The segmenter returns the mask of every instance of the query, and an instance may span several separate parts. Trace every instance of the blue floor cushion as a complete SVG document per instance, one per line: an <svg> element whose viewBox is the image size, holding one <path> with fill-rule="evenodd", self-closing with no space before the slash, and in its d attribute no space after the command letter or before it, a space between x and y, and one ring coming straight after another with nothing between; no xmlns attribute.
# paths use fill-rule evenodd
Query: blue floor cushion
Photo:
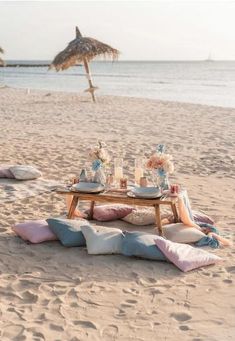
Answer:
<svg viewBox="0 0 235 341"><path fill-rule="evenodd" d="M66 219L58 218L50 218L46 220L51 230L57 237L64 246L69 247L82 246L86 246L86 242L82 232L81 230L81 226L89 226L89 224L85 219L77 220Z"/></svg>
<svg viewBox="0 0 235 341"><path fill-rule="evenodd" d="M125 232L125 235L122 244L122 254L126 256L134 256L146 259L155 260L165 261L167 260L163 253L157 248L154 240L156 239L156 235L148 234L144 232Z"/></svg>

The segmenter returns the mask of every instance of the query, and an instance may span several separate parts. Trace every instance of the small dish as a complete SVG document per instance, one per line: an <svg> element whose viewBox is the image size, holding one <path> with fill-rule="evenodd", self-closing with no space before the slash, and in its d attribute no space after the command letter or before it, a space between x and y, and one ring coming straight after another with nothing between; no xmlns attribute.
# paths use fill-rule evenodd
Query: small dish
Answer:
<svg viewBox="0 0 235 341"><path fill-rule="evenodd" d="M135 195L133 192L129 191L128 193L127 191L127 196L132 198L147 199L156 199L161 198L162 194L151 196L146 197Z"/></svg>
<svg viewBox="0 0 235 341"><path fill-rule="evenodd" d="M161 190L159 188L155 187L136 187L131 190L131 192L136 196L134 197L143 198L158 198L162 196Z"/></svg>
<svg viewBox="0 0 235 341"><path fill-rule="evenodd" d="M137 198L133 192L129 191L128 193L127 191L127 196L133 198Z"/></svg>
<svg viewBox="0 0 235 341"><path fill-rule="evenodd" d="M102 184L98 183L84 182L80 182L71 186L70 190L75 192L90 193L99 193L103 191L104 191L105 187Z"/></svg>

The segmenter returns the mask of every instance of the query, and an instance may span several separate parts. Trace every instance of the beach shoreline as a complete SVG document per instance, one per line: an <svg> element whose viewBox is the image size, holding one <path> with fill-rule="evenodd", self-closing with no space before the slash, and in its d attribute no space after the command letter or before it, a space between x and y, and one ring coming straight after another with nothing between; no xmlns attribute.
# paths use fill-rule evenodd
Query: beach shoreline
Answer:
<svg viewBox="0 0 235 341"><path fill-rule="evenodd" d="M206 267L184 274L171 264L143 260L116 255L108 256L89 256L84 248L66 248L55 242L31 245L16 237L10 229L13 224L30 219L43 219L64 214L66 210L64 199L53 194L45 194L12 203L1 202L0 221L1 264L0 278L1 282L0 329L1 340L25 339L66 340L108 340L135 341L155 339L162 340L205 340L228 341L233 339L235 334L234 313L234 248L209 249L222 258L223 264ZM235 207L233 200L235 186L234 181L234 127L235 109L215 106L127 97L97 95L97 103L92 103L89 95L32 89L29 94L26 89L0 88L0 111L1 133L0 143L2 164L34 164L42 171L44 178L65 181L79 174L87 159L87 150L99 140L105 141L113 157L123 157L125 161L125 176L132 178L135 157L150 155L158 143L164 143L174 160L175 172L169 179L187 188L193 209L203 211L213 217L222 234L234 240ZM116 221L106 225L131 229L127 223Z"/></svg>
<svg viewBox="0 0 235 341"><path fill-rule="evenodd" d="M99 98L129 98L139 100L143 100L154 101L163 103L167 103L189 105L208 107L218 109L226 109L234 111L235 107L230 106L214 105L208 104L198 103L183 101L167 100L155 98L151 98L134 96L128 95L130 96L124 95L117 95L103 94L99 95L99 88L97 93L96 93L98 97L97 100L97 104L99 100ZM11 89L24 91L28 96L30 93L37 92L45 95L58 94L67 94L74 95L78 96L78 100L80 99L85 100L86 98L89 103L89 96L85 95L85 91L81 91L79 92L75 90L73 91L55 90L39 89L27 87L16 87L5 85L1 86L0 85L0 90L3 89Z"/></svg>
<svg viewBox="0 0 235 341"><path fill-rule="evenodd" d="M203 62L199 63L191 62L179 62L175 61L162 63L157 61L148 62L144 61L140 62L130 61L123 62L93 61L90 66L93 84L99 87L98 96L102 95L121 96L128 94L128 96L134 97L175 101L235 108L234 93L234 75L232 71L235 65L235 62L215 61L213 63ZM48 71L48 67L24 67L14 68L9 67L4 69L0 69L0 83L4 83L10 86L15 86L36 89L44 89L47 91L62 91L78 93L82 95L83 91L87 88L87 81L85 77L83 67L72 67L62 72Z"/></svg>

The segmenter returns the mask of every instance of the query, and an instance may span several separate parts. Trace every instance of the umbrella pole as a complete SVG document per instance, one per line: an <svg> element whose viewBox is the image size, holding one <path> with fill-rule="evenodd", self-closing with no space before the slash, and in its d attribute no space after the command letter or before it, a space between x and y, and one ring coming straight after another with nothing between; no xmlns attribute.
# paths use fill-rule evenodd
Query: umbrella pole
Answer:
<svg viewBox="0 0 235 341"><path fill-rule="evenodd" d="M96 102L96 97L95 99L94 91L97 89L93 86L91 76L88 63L86 58L83 59L85 60L83 60L86 73L86 74L88 81L89 85L89 89L87 91L91 93L92 98L93 102Z"/></svg>

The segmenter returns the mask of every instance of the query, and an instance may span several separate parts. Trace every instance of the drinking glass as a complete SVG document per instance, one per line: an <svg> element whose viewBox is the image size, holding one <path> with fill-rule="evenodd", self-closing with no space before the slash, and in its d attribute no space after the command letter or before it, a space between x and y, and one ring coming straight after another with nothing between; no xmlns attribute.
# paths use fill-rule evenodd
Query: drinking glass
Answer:
<svg viewBox="0 0 235 341"><path fill-rule="evenodd" d="M143 165L143 159L141 158L136 158L135 161L135 184L139 185L140 183L140 178L143 177L144 172Z"/></svg>
<svg viewBox="0 0 235 341"><path fill-rule="evenodd" d="M118 183L119 183L121 178L123 178L123 159L121 158L115 158L114 161L114 174L115 182Z"/></svg>

